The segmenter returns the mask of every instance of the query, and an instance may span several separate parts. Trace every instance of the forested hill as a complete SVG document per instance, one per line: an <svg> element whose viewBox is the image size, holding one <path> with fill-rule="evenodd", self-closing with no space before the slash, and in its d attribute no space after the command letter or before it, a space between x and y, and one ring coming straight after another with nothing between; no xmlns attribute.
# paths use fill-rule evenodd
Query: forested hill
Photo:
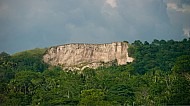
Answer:
<svg viewBox="0 0 190 106"><path fill-rule="evenodd" d="M46 49L37 49L21 52L11 55L4 52L0 53L0 106L33 105L96 105L100 106L123 105L190 105L190 39L185 39L181 41L167 40L169 41L161 40L155 40L151 43L146 42L142 42L138 40L129 45L129 55L135 59L133 62L125 65L118 66L114 64L110 67L101 67L94 69L87 68L82 71L82 73L64 71L60 67L56 67L45 64L42 59Z"/></svg>

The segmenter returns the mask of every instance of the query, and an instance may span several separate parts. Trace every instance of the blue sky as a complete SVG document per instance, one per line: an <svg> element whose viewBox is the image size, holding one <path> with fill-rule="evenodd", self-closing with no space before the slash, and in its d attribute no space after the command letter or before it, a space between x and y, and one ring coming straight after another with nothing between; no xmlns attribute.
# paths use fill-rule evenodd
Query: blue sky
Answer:
<svg viewBox="0 0 190 106"><path fill-rule="evenodd" d="M171 39L178 40L189 37L190 27L190 0L0 0L0 52L4 51L9 53L13 53L29 49L46 47L64 44L67 43L108 43L116 41L127 41L132 42L135 40L147 41L151 42L155 39L163 39L167 40Z"/></svg>

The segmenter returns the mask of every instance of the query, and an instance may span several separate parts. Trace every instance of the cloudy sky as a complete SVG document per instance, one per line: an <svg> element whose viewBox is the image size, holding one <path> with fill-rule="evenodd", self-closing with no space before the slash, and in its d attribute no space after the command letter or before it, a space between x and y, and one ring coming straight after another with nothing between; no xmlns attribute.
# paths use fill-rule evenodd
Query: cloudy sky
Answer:
<svg viewBox="0 0 190 106"><path fill-rule="evenodd" d="M135 40L148 41L150 42L154 39L163 39L167 40L171 39L178 40L189 37L190 27L190 0L0 0L0 52L4 51L9 53L13 53L29 49L59 45L67 43L109 43L115 41L123 41L125 40L131 42Z"/></svg>

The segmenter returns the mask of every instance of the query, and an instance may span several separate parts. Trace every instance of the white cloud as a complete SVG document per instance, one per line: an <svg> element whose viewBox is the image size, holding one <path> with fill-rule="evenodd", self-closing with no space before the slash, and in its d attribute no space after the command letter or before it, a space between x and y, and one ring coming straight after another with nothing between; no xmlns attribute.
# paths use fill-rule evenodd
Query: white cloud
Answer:
<svg viewBox="0 0 190 106"><path fill-rule="evenodd" d="M117 1L115 0L106 0L106 3L110 5L112 8L116 8L117 6Z"/></svg>
<svg viewBox="0 0 190 106"><path fill-rule="evenodd" d="M184 31L184 35L188 37L190 37L190 28L184 28L183 31Z"/></svg>
<svg viewBox="0 0 190 106"><path fill-rule="evenodd" d="M179 0L166 0L167 8L171 23L175 26L181 26L183 32L183 36L184 35L188 37L190 37L189 33L190 35L190 4L189 6L190 2L189 1Z"/></svg>
<svg viewBox="0 0 190 106"><path fill-rule="evenodd" d="M182 5L182 7L179 7L177 4L173 2L174 3L171 2L169 3L167 3L167 8L171 10L174 10L180 12L190 12L190 6L188 5Z"/></svg>

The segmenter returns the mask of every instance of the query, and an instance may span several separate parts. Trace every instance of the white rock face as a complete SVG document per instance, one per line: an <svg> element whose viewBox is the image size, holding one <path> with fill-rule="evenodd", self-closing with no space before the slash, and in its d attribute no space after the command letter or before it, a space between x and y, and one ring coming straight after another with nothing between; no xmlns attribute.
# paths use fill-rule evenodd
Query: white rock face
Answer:
<svg viewBox="0 0 190 106"><path fill-rule="evenodd" d="M79 70L83 69L87 67L92 68L97 68L97 67L105 65L105 64L109 65L114 62L113 61L117 62L118 65L123 65L127 63L128 62L132 62L134 59L128 56L128 50L127 52L128 46L128 44L124 42L113 42L115 43L107 44L67 44L60 46L52 47L47 50L45 55L43 57L44 62L54 66L62 66L64 70L65 69L74 70Z"/></svg>

